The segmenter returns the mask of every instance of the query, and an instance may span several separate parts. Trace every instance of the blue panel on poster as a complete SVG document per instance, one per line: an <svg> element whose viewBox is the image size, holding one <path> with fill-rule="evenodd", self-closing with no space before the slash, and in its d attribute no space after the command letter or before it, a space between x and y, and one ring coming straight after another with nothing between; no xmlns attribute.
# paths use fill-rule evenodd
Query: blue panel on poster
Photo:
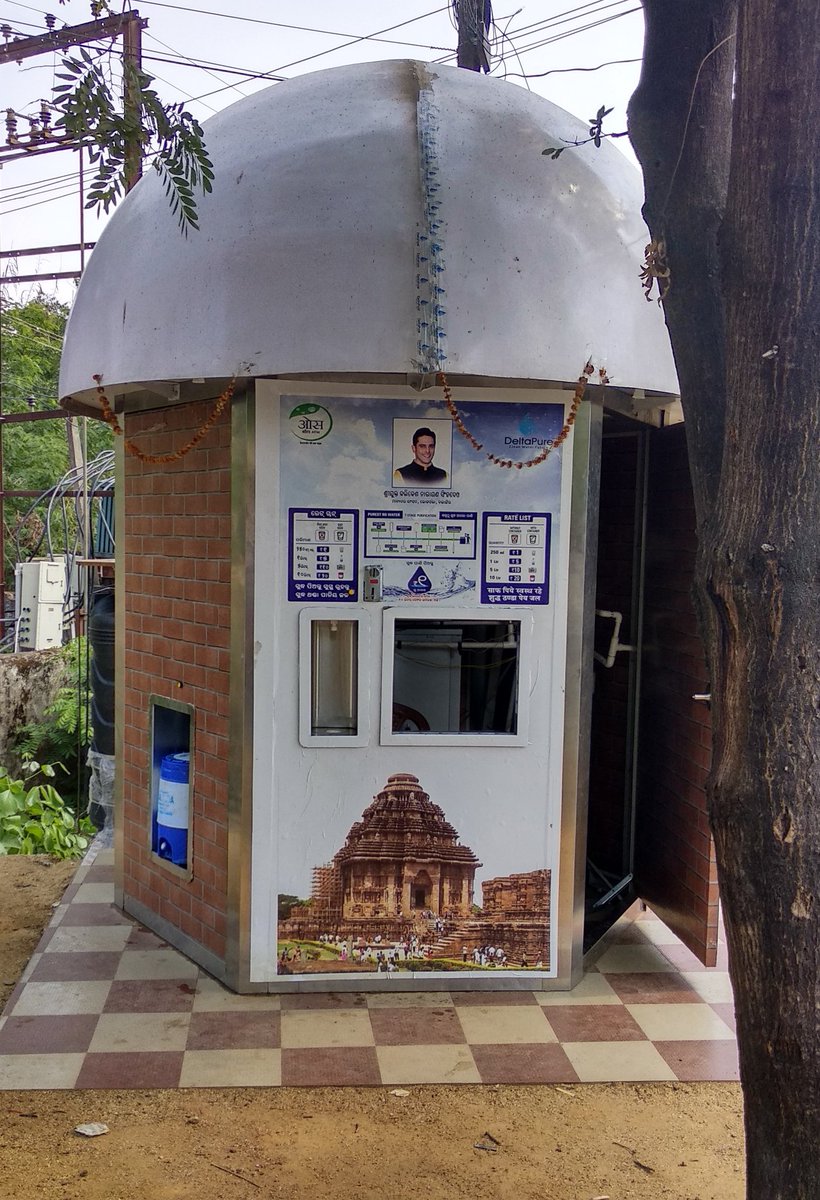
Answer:
<svg viewBox="0 0 820 1200"><path fill-rule="evenodd" d="M512 605L546 605L549 601L549 580L551 513L484 512L482 527L483 563L481 583L481 602L487 604Z"/></svg>
<svg viewBox="0 0 820 1200"><path fill-rule="evenodd" d="M325 602L355 602L358 597L358 511L353 509L331 509L289 508L288 572L288 600L306 603Z"/></svg>

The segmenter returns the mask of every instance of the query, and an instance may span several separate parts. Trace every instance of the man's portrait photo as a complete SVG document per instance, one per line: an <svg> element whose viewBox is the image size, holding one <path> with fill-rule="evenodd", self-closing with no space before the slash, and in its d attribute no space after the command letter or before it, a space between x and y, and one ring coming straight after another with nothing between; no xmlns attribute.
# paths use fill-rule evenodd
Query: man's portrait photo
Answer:
<svg viewBox="0 0 820 1200"><path fill-rule="evenodd" d="M450 488L452 441L452 424L451 420L437 419L422 421L395 417L393 424L393 485L397 487L425 487Z"/></svg>

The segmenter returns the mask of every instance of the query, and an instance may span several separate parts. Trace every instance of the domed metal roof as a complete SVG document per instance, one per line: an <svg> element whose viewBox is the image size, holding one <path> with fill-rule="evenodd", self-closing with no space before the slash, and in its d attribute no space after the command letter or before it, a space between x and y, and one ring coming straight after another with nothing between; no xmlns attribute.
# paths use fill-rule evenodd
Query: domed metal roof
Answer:
<svg viewBox="0 0 820 1200"><path fill-rule="evenodd" d="M410 61L388 61L333 69L299 77L246 98L206 123L205 136L216 174L214 192L200 203L201 230L182 237L156 172L149 171L106 226L82 279L67 330L60 393L77 401L93 399L92 375L101 374L108 389L156 381L210 380L242 375L415 376L442 364L450 375L538 381L575 381L587 357L606 368L614 384L675 394L678 387L661 313L644 299L638 276L647 234L640 215L639 173L612 147L569 149L555 162L542 155L544 149L587 134L585 126L550 102L510 84L462 70Z"/></svg>

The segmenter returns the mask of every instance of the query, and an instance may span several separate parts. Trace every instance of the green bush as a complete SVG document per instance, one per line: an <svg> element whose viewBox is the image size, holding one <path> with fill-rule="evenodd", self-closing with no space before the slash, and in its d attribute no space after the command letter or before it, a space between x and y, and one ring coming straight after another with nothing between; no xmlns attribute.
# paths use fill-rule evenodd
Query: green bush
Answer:
<svg viewBox="0 0 820 1200"><path fill-rule="evenodd" d="M85 636L80 636L65 645L59 652L61 663L61 686L40 720L21 726L17 735L14 748L23 758L64 764L66 775L63 791L70 807L80 808L82 798L78 791L78 777L82 777L86 753L92 734L89 722L88 646Z"/></svg>
<svg viewBox="0 0 820 1200"><path fill-rule="evenodd" d="M32 782L40 775L43 780L55 777L54 766L31 761L23 768L29 779L12 779L4 768L0 767L0 855L27 854L46 854L62 859L81 857L96 829L86 817L77 821L61 795L50 782Z"/></svg>

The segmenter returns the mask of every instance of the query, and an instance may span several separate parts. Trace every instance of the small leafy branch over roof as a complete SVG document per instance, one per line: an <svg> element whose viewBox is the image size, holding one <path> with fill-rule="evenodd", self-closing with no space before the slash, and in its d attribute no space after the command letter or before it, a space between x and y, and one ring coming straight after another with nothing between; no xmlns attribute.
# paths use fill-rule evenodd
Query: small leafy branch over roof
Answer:
<svg viewBox="0 0 820 1200"><path fill-rule="evenodd" d="M212 164L207 154L201 126L182 104L164 105L151 86L154 78L126 59L123 63L123 85L130 102L124 105L114 91L106 51L92 52L82 46L78 58L64 56L58 78L65 81L54 88L55 104L61 115L57 123L86 147L96 171L85 205L108 211L125 192L132 156L137 152L158 171L183 234L199 227L195 190L210 193L214 176Z"/></svg>
<svg viewBox="0 0 820 1200"><path fill-rule="evenodd" d="M548 146L542 151L543 155L555 160L570 146L576 147L592 143L599 149L603 139L608 138L614 139L628 136L628 131L608 132L603 131L603 120L613 112L613 108L608 108L602 105L593 117L588 118L589 128L589 137L582 139L564 140L564 146Z"/></svg>

